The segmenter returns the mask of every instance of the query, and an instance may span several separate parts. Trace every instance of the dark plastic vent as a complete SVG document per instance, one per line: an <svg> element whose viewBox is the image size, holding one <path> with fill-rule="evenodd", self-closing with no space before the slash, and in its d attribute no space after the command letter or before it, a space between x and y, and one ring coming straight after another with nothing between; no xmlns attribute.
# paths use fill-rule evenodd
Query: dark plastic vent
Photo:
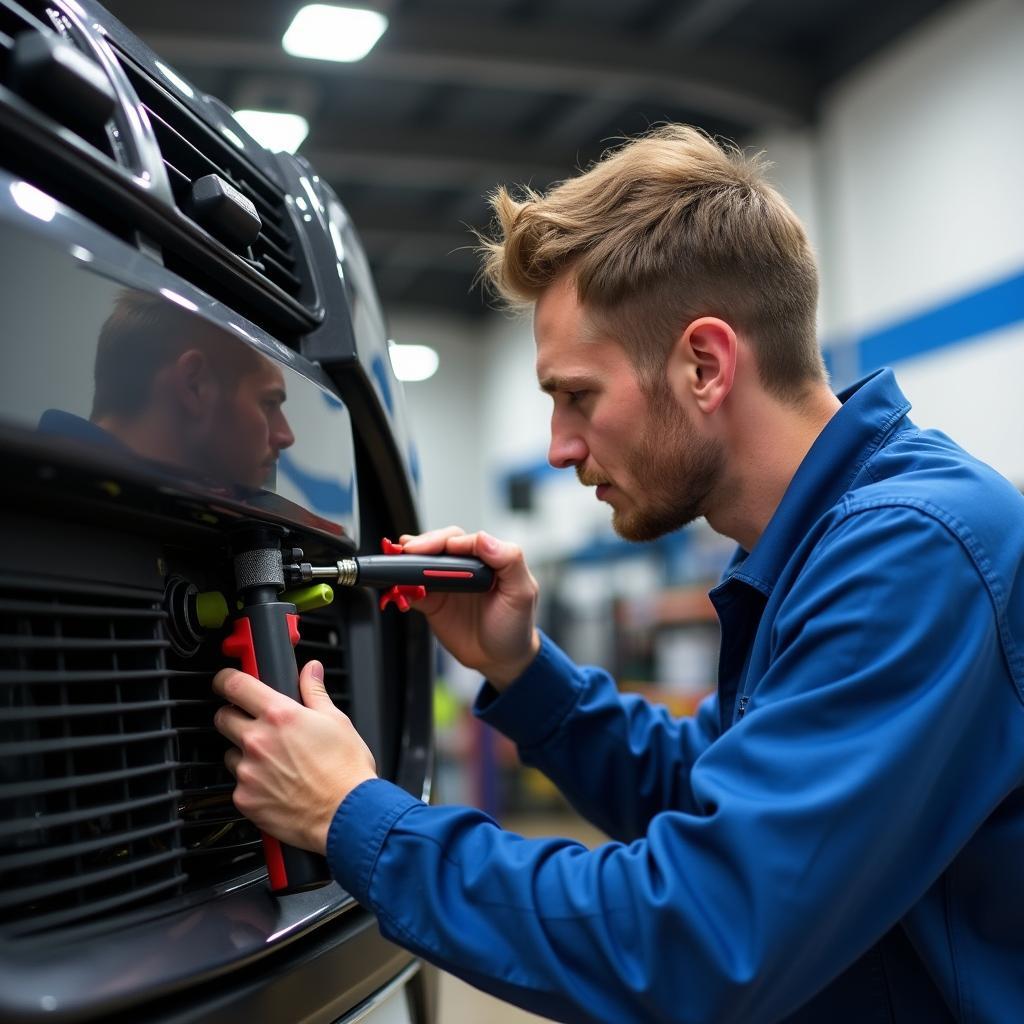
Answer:
<svg viewBox="0 0 1024 1024"><path fill-rule="evenodd" d="M156 135L178 207L188 216L192 215L190 200L193 183L210 174L219 175L254 205L262 223L259 235L250 247L238 252L258 274L296 300L302 297L302 282L297 273L295 247L281 190L242 157L228 140L220 137L128 57L119 51L121 63L144 107Z"/></svg>
<svg viewBox="0 0 1024 1024"><path fill-rule="evenodd" d="M47 30L45 25L19 5L8 0L0 0L0 80L5 80L11 53L14 47L15 38L23 31L43 32Z"/></svg>
<svg viewBox="0 0 1024 1024"><path fill-rule="evenodd" d="M119 159L110 133L116 100L113 90L100 66L80 48L73 35L67 31L67 18L54 8L42 8L37 15L13 0L0 0L0 81L30 104L72 131L81 139L111 159ZM62 60L44 60L54 47L69 55ZM25 61L25 48L35 51L30 63ZM20 47L22 60L17 60L15 50Z"/></svg>
<svg viewBox="0 0 1024 1024"><path fill-rule="evenodd" d="M236 811L231 799L232 780L222 761L227 744L211 725L218 702L211 691L212 674L226 663L213 637L193 659L180 659L170 651L161 592L97 585L39 582L0 578L0 939L47 933L108 918L180 894L206 889L264 868L258 831ZM299 663L315 657L325 664L328 691L341 709L351 712L345 603L302 617Z"/></svg>
<svg viewBox="0 0 1024 1024"><path fill-rule="evenodd" d="M170 723L171 693L159 596L126 588L55 586L7 580L0 587L0 937L41 933L100 918L179 892L183 881L175 783L174 734Z"/></svg>
<svg viewBox="0 0 1024 1024"><path fill-rule="evenodd" d="M350 658L347 644L349 624L345 605L340 603L318 611L305 613L301 617L301 639L296 649L297 660L300 666L313 659L319 660L325 667L325 688L335 704L348 715L352 715L351 686L349 671Z"/></svg>

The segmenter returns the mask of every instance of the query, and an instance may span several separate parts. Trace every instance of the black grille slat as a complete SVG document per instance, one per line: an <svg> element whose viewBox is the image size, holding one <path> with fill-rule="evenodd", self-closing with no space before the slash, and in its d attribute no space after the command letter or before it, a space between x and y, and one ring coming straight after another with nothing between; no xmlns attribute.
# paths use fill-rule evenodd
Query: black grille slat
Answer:
<svg viewBox="0 0 1024 1024"><path fill-rule="evenodd" d="M49 32L53 30L46 23L40 20L20 4L11 0L6 0L0 7L0 32L13 43L13 37L26 30L30 30L38 32Z"/></svg>
<svg viewBox="0 0 1024 1024"><path fill-rule="evenodd" d="M331 606L302 616L300 628L301 639L295 651L300 664L315 659L323 663L325 688L336 705L347 714L351 714L352 708L348 658L346 622L338 617L337 606Z"/></svg>
<svg viewBox="0 0 1024 1024"><path fill-rule="evenodd" d="M62 846L56 846L21 854L0 856L0 873L17 868L45 863L96 852L114 846L122 846L138 840L152 838L161 834L175 831L181 828L181 822L169 822L118 834L111 834L100 839Z"/></svg>
<svg viewBox="0 0 1024 1024"><path fill-rule="evenodd" d="M278 247L294 265L294 259L291 249L291 244L281 228L273 222L266 220L263 224L260 234L254 245L257 249L269 241Z"/></svg>
<svg viewBox="0 0 1024 1024"><path fill-rule="evenodd" d="M260 254L260 258L269 258L290 271L295 267L295 260L293 256L274 241L269 232L264 232L258 239L255 247Z"/></svg>
<svg viewBox="0 0 1024 1024"><path fill-rule="evenodd" d="M183 704L188 705L199 702L185 702L169 700L140 702L81 705L57 705L25 706L14 709L0 709L0 724L7 722L43 719L87 717L102 714L129 714L175 707Z"/></svg>
<svg viewBox="0 0 1024 1024"><path fill-rule="evenodd" d="M172 188L176 198L181 202L184 202L191 184L189 177L172 162L168 159L164 158L163 162L168 174Z"/></svg>
<svg viewBox="0 0 1024 1024"><path fill-rule="evenodd" d="M144 104L144 108L156 135L166 162L172 164L179 173L185 176L190 182L207 174L220 173L218 165L207 157L148 104Z"/></svg>
<svg viewBox="0 0 1024 1024"><path fill-rule="evenodd" d="M66 737L44 740L27 741L10 743L0 743L0 759L7 757L19 757L65 751L77 751L106 746L121 746L125 744L146 742L169 738L175 734L172 729L151 732L103 734L80 737Z"/></svg>
<svg viewBox="0 0 1024 1024"><path fill-rule="evenodd" d="M288 293L297 295L301 288L301 281L270 256L265 254L262 258L266 275Z"/></svg>
<svg viewBox="0 0 1024 1024"><path fill-rule="evenodd" d="M153 807L168 796L175 796L176 792L160 793L150 797L125 802L93 807L89 806L64 813L0 822L0 837L15 835L27 836L33 833L103 817L113 817Z"/></svg>
<svg viewBox="0 0 1024 1024"><path fill-rule="evenodd" d="M42 914L34 914L30 917L21 919L9 932L12 938L52 932L59 928L87 921L93 921L168 894L179 889L185 876L181 874L174 874L164 879L123 892L115 896L82 904L73 908Z"/></svg>
<svg viewBox="0 0 1024 1024"><path fill-rule="evenodd" d="M74 889L81 889L111 881L137 871L141 871L180 857L180 852L176 850L169 850L125 864L77 875L74 880ZM0 894L0 911L16 906L37 902L73 890L66 880L41 883L34 886L27 886Z"/></svg>
<svg viewBox="0 0 1024 1024"><path fill-rule="evenodd" d="M161 773L178 767L178 763L159 763L161 764L146 765L125 771L106 772L89 775L77 775L71 778L44 779L33 782L22 782L0 786L0 801L10 800L16 797L34 796L47 793L53 793L70 789L86 789L90 787L104 785L116 781L128 781L157 773Z"/></svg>
<svg viewBox="0 0 1024 1024"><path fill-rule="evenodd" d="M169 647L169 642L153 638L152 640L92 639L57 637L8 636L0 636L0 649L11 649L22 648L36 650L86 650L114 652L128 650L137 650L160 649Z"/></svg>
<svg viewBox="0 0 1024 1024"><path fill-rule="evenodd" d="M107 604L83 605L64 602L57 600L51 602L28 600L22 602L0 599L0 614L6 613L23 615L64 616L72 615L79 618L122 619L147 619L155 622L166 620L166 614L160 607L146 608L121 607ZM0 578L0 586L4 586L6 581ZM98 596L109 596L104 593L98 593ZM70 589L69 593L79 593Z"/></svg>
<svg viewBox="0 0 1024 1024"><path fill-rule="evenodd" d="M90 684L110 682L112 676L111 672L95 671L70 671L62 676L58 670L14 671L0 671L0 685L29 685L55 683L62 685ZM155 670L141 669L118 672L117 677L122 681L133 681L142 682L166 680L170 674L165 670Z"/></svg>

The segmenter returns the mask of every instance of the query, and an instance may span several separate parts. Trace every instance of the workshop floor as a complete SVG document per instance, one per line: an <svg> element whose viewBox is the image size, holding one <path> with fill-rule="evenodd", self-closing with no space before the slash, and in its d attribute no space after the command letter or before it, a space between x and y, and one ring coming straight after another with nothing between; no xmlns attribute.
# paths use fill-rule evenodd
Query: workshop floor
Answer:
<svg viewBox="0 0 1024 1024"><path fill-rule="evenodd" d="M439 1024L504 1024L529 1024L548 1020L502 1002L470 986L449 974L442 974L439 991Z"/></svg>
<svg viewBox="0 0 1024 1024"><path fill-rule="evenodd" d="M470 986L449 974L441 974L439 995L439 1024L529 1024L548 1020L502 1002ZM567 813L563 815L546 815L542 817L510 817L501 822L505 828L526 836L556 836L574 838L591 847L606 840L602 834L579 818Z"/></svg>

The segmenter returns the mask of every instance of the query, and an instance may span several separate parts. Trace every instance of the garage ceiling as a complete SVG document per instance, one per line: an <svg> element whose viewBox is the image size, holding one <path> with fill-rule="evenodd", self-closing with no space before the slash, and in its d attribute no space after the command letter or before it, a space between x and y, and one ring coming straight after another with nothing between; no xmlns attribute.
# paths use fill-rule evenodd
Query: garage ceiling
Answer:
<svg viewBox="0 0 1024 1024"><path fill-rule="evenodd" d="M467 225L484 227L490 218L484 196L498 183L546 187L596 158L611 141L665 120L687 122L743 143L756 131L813 122L818 101L829 84L945 4L946 0L495 0L400 0L372 5L389 16L390 27L367 58L352 65L304 60L286 55L279 43L301 0L176 0L172 3L107 0L109 10L195 84L234 107L290 110L307 116L312 128L300 150L339 193L363 236L386 309L421 308L477 316L487 308L479 288L472 287L477 263Z"/></svg>

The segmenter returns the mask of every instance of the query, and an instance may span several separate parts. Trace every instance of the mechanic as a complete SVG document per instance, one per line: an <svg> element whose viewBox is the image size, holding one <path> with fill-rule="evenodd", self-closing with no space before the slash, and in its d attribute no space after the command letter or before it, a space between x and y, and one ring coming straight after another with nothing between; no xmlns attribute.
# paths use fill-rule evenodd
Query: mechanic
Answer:
<svg viewBox="0 0 1024 1024"><path fill-rule="evenodd" d="M918 429L891 371L879 371L835 397L829 389L815 333L817 270L803 229L756 163L683 126L667 126L624 146L546 194L494 195L501 235L486 243L486 274L506 299L533 304L539 383L553 398L550 457L611 506L615 529L630 541L655 538L701 516L740 546L711 597L723 628L718 688L692 719L676 720L638 697L621 695L605 671L577 666L535 627L537 585L516 545L453 528L402 538L406 552L475 554L497 570L497 588L487 595L429 595L417 605L449 652L486 677L474 711L516 741L523 762L541 769L612 842L590 851L574 841L518 838L475 809L426 805L375 774L371 754L325 693L318 662L302 670L304 708L235 669L218 673L214 686L232 704L217 713L240 811L284 842L326 853L338 882L377 915L384 936L497 996L540 1014L575 1022L1017 1021L1024 1015L1024 501L1009 483L938 432ZM965 397L984 401L985 366L964 382Z"/></svg>

